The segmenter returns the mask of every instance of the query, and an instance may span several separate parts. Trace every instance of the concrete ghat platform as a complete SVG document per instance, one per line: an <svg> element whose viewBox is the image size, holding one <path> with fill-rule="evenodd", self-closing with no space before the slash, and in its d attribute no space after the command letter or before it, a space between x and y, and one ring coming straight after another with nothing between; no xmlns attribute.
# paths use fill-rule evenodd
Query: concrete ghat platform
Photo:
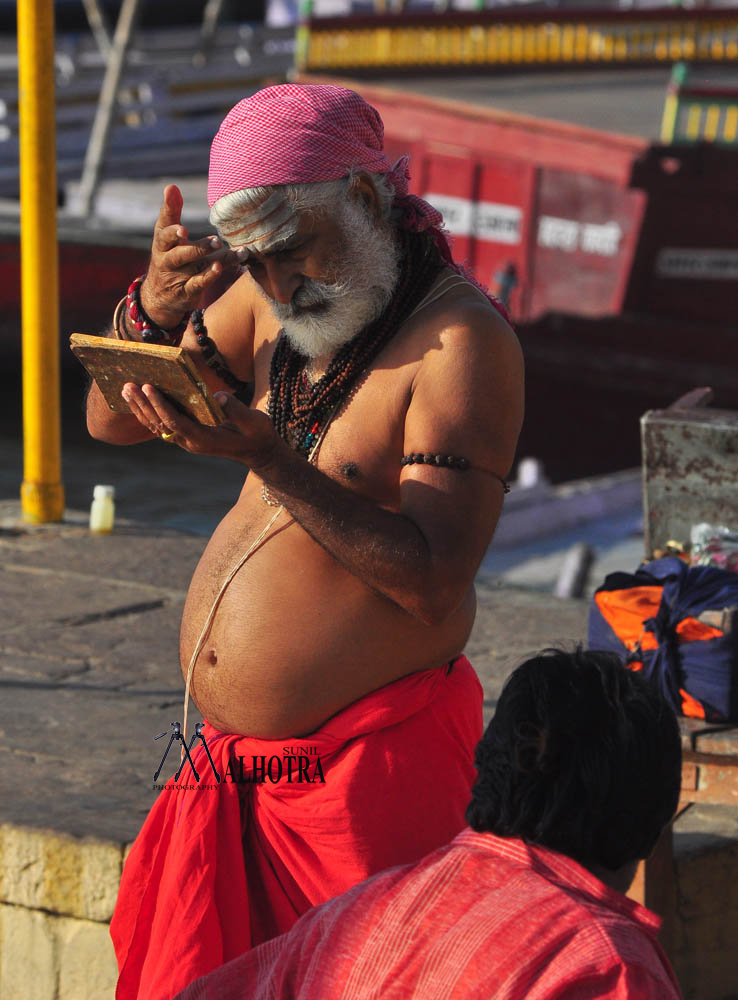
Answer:
<svg viewBox="0 0 738 1000"><path fill-rule="evenodd" d="M177 662L178 628L187 583L206 541L203 537L132 522L118 524L113 536L91 537L80 514L61 524L35 528L21 525L17 503L3 501L0 505L0 594L5 608L0 633L0 996L6 1000L112 1000L116 971L107 928L114 904L123 858L153 800L152 777L165 747L151 740L181 716L182 686ZM678 822L675 839L679 916L675 962L687 1000L725 1000L738 982L734 944L738 930L738 809L702 806L691 810ZM467 650L485 687L485 715L489 716L506 675L523 659L541 647L584 640L586 633L587 601L556 599L540 592L502 587L486 576L479 584L479 613Z"/></svg>

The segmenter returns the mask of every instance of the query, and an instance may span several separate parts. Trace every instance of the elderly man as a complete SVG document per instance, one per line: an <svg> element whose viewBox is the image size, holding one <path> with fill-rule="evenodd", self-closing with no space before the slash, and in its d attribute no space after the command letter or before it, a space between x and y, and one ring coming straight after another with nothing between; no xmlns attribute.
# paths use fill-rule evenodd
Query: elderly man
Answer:
<svg viewBox="0 0 738 1000"><path fill-rule="evenodd" d="M151 386L125 385L131 416L110 412L94 386L88 398L88 425L93 436L124 445L158 436L191 452L228 456L250 468L240 498L213 535L192 580L183 616L180 648L187 695L190 691L209 723L204 733L220 774L243 776L213 790L166 792L155 804L125 866L112 932L121 969L118 997L167 998L188 981L291 926L303 912L388 865L413 861L459 832L472 775L472 754L481 730L481 686L462 652L476 614L473 579L496 524L522 418L522 362L516 338L497 306L453 263L437 212L408 192L405 161L392 168L382 149L382 120L357 94L339 87L284 85L263 90L230 111L213 143L209 179L211 219L230 249L214 238L191 244L181 224L181 195L167 187L146 276L134 282L114 313L115 336L184 344L223 406L228 423L214 428L193 423ZM302 782L287 780L288 757L309 757ZM213 289L239 261L246 270L217 298ZM265 780L264 761L286 759L282 781Z"/></svg>
<svg viewBox="0 0 738 1000"><path fill-rule="evenodd" d="M612 652L548 652L521 665L509 678L477 753L478 776L467 813L471 828L420 862L383 873L305 915L290 932L255 949L190 986L176 1000L411 1000L680 1000L679 986L657 940L659 917L624 896L640 860L650 853L677 806L681 776L680 736L674 713L642 677L625 669Z"/></svg>

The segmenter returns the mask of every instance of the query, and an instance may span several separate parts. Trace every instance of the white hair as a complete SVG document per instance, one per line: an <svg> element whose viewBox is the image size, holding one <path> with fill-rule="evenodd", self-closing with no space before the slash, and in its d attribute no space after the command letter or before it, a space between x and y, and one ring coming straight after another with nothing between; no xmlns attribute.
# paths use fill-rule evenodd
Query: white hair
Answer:
<svg viewBox="0 0 738 1000"><path fill-rule="evenodd" d="M352 172L346 177L324 182L263 186L244 189L221 197L213 204L210 214L210 222L227 241L229 231L247 215L259 209L270 196L280 193L295 214L304 213L323 215L335 209L337 204L344 200L356 172ZM395 194L394 187L384 174L369 173L378 194L383 218L389 220Z"/></svg>

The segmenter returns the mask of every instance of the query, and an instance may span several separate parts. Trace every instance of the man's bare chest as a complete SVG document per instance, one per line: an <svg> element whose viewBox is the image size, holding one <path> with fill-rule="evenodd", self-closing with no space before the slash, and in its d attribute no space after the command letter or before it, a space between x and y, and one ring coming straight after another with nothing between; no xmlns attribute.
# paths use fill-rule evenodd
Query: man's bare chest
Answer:
<svg viewBox="0 0 738 1000"><path fill-rule="evenodd" d="M314 461L317 467L345 486L390 507L399 504L399 481L403 448L405 417L410 404L413 377L418 366L398 359L390 365L391 354L383 361L381 357L360 376L341 401L327 428ZM268 411L269 373L257 364L255 391L252 407Z"/></svg>

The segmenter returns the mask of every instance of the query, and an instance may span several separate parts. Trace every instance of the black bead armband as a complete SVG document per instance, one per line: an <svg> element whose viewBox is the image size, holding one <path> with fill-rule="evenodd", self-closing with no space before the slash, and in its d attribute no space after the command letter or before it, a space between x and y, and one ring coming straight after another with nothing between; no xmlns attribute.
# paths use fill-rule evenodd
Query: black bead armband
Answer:
<svg viewBox="0 0 738 1000"><path fill-rule="evenodd" d="M469 461L464 457L449 455L435 454L411 453L402 457L401 465L424 464L466 471L470 466Z"/></svg>
<svg viewBox="0 0 738 1000"><path fill-rule="evenodd" d="M466 471L473 468L491 475L501 483L505 494L510 493L510 486L504 479L496 474L472 465L469 460L461 456L425 453L409 453L401 458L401 466L417 464L422 464L462 471Z"/></svg>

